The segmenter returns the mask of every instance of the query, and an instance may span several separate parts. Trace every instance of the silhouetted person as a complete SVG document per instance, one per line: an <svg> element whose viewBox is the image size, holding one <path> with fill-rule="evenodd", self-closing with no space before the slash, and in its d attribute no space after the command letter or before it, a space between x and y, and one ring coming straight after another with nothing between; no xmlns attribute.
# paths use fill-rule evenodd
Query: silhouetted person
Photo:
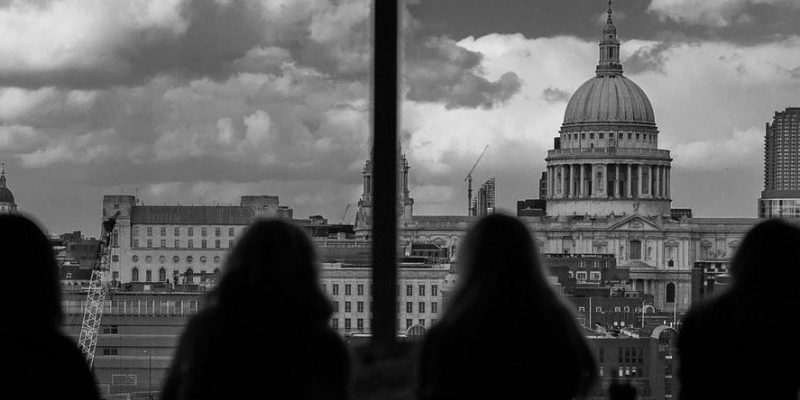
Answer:
<svg viewBox="0 0 800 400"><path fill-rule="evenodd" d="M328 325L332 308L318 281L315 254L312 242L299 227L281 220L259 220L252 224L237 242L227 259L218 286L208 295L208 306L190 321L181 339L162 394L162 399L232 399L255 398L284 399L344 399L348 397L349 357L343 341Z"/></svg>
<svg viewBox="0 0 800 400"><path fill-rule="evenodd" d="M684 320L678 341L679 353L680 400L706 399L797 399L800 388L800 348L795 337L798 331L800 312L800 228L780 220L768 220L751 229L741 243L731 263L732 285L720 294L693 307Z"/></svg>
<svg viewBox="0 0 800 400"><path fill-rule="evenodd" d="M0 263L4 284L0 292L0 303L4 309L0 329L0 399L76 399L87 400L98 399L97 388L84 356L79 350L75 341L71 340L60 331L63 317L60 285L57 266L51 243L38 225L30 219L20 214L0 214Z"/></svg>
<svg viewBox="0 0 800 400"><path fill-rule="evenodd" d="M481 219L469 232L462 243L458 259L459 271L457 286L440 321L432 327L425 338L420 356L418 396L420 400L443 399L510 399L531 398L557 400L568 399L587 392L596 378L596 364L573 314L548 282L532 237L526 226L514 217L496 214Z"/></svg>

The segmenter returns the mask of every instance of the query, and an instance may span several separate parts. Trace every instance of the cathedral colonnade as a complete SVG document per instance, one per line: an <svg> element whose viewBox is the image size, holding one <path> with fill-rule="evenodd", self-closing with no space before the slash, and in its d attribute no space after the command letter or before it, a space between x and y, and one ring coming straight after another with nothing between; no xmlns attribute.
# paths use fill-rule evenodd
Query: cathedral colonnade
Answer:
<svg viewBox="0 0 800 400"><path fill-rule="evenodd" d="M552 165L547 167L547 181L548 199L571 199L592 198L615 199L670 199L670 166L650 163L587 163L581 162Z"/></svg>

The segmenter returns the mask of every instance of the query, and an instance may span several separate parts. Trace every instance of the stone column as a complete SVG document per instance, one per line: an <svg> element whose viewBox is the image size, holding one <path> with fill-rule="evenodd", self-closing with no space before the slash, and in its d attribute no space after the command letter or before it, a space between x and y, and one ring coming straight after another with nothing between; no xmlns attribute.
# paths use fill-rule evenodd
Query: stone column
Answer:
<svg viewBox="0 0 800 400"><path fill-rule="evenodd" d="M615 171L614 188L615 198L620 198L622 197L622 193L620 191L620 164L615 164Z"/></svg>
<svg viewBox="0 0 800 400"><path fill-rule="evenodd" d="M566 186L566 170L565 165L561 164L563 165L559 165L559 167L561 175L559 184L560 192L560 198L564 198L566 193L565 184Z"/></svg>
<svg viewBox="0 0 800 400"><path fill-rule="evenodd" d="M658 198L661 198L663 194L661 185L662 183L661 177L662 171L662 167L660 166L656 166L656 194Z"/></svg>
<svg viewBox="0 0 800 400"><path fill-rule="evenodd" d="M626 164L627 169L626 180L626 197L628 198L632 198L632 187L631 164Z"/></svg>
<svg viewBox="0 0 800 400"><path fill-rule="evenodd" d="M636 186L637 190L637 198L641 198L642 196L642 191L641 193L642 185L642 164L636 164L637 174L637 182Z"/></svg>

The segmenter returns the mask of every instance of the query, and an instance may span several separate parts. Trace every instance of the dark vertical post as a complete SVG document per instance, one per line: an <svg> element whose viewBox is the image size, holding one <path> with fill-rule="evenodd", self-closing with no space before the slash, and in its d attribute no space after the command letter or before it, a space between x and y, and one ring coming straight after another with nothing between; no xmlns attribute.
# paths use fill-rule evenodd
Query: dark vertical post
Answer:
<svg viewBox="0 0 800 400"><path fill-rule="evenodd" d="M373 29L374 39L372 100L373 110L373 152L372 157L373 173L372 270L374 307L373 312L373 327L374 343L379 346L390 347L396 343L396 318L397 204L397 173L398 147L397 136L399 108L398 102L399 66L399 0L373 0Z"/></svg>

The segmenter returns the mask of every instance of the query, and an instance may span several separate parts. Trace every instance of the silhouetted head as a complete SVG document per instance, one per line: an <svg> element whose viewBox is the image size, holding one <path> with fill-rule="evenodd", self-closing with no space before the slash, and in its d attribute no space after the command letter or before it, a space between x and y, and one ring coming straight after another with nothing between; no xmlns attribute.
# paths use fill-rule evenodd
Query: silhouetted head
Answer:
<svg viewBox="0 0 800 400"><path fill-rule="evenodd" d="M220 282L211 294L210 300L211 304L222 308L229 313L267 312L271 314L280 314L282 318L327 321L332 311L328 300L321 290L317 271L316 258L313 243L301 228L291 223L277 219L260 219L253 223L239 239L226 260Z"/></svg>
<svg viewBox="0 0 800 400"><path fill-rule="evenodd" d="M4 305L5 313L12 313L5 316L6 322L1 326L27 329L31 328L38 329L47 328L58 329L62 321L61 294L57 265L51 243L38 224L30 218L20 214L0 214L0 255L5 284L0 293L0 304Z"/></svg>
<svg viewBox="0 0 800 400"><path fill-rule="evenodd" d="M557 376L558 383L548 382L559 387L557 391L574 395L587 393L597 374L594 360L573 313L548 282L532 235L528 228L517 218L500 214L493 214L479 220L470 230L461 244L458 262L458 283L444 314L435 328L454 336L478 336L479 342L503 337L502 344L532 357L530 368L536 368L530 379L548 379Z"/></svg>
<svg viewBox="0 0 800 400"><path fill-rule="evenodd" d="M796 225L780 219L771 219L757 225L750 230L742 241L732 261L731 268L735 289L766 294L783 295L790 294L794 295L798 292L796 288L800 275L800 228Z"/></svg>
<svg viewBox="0 0 800 400"><path fill-rule="evenodd" d="M555 294L547 282L532 235L526 226L516 218L500 214L493 214L478 221L470 230L460 245L458 261L458 285L454 294L453 303L470 303L472 307L483 304L487 301L496 301L502 298L508 300L534 297L533 301L551 303L555 298ZM532 304L522 304L527 308Z"/></svg>

